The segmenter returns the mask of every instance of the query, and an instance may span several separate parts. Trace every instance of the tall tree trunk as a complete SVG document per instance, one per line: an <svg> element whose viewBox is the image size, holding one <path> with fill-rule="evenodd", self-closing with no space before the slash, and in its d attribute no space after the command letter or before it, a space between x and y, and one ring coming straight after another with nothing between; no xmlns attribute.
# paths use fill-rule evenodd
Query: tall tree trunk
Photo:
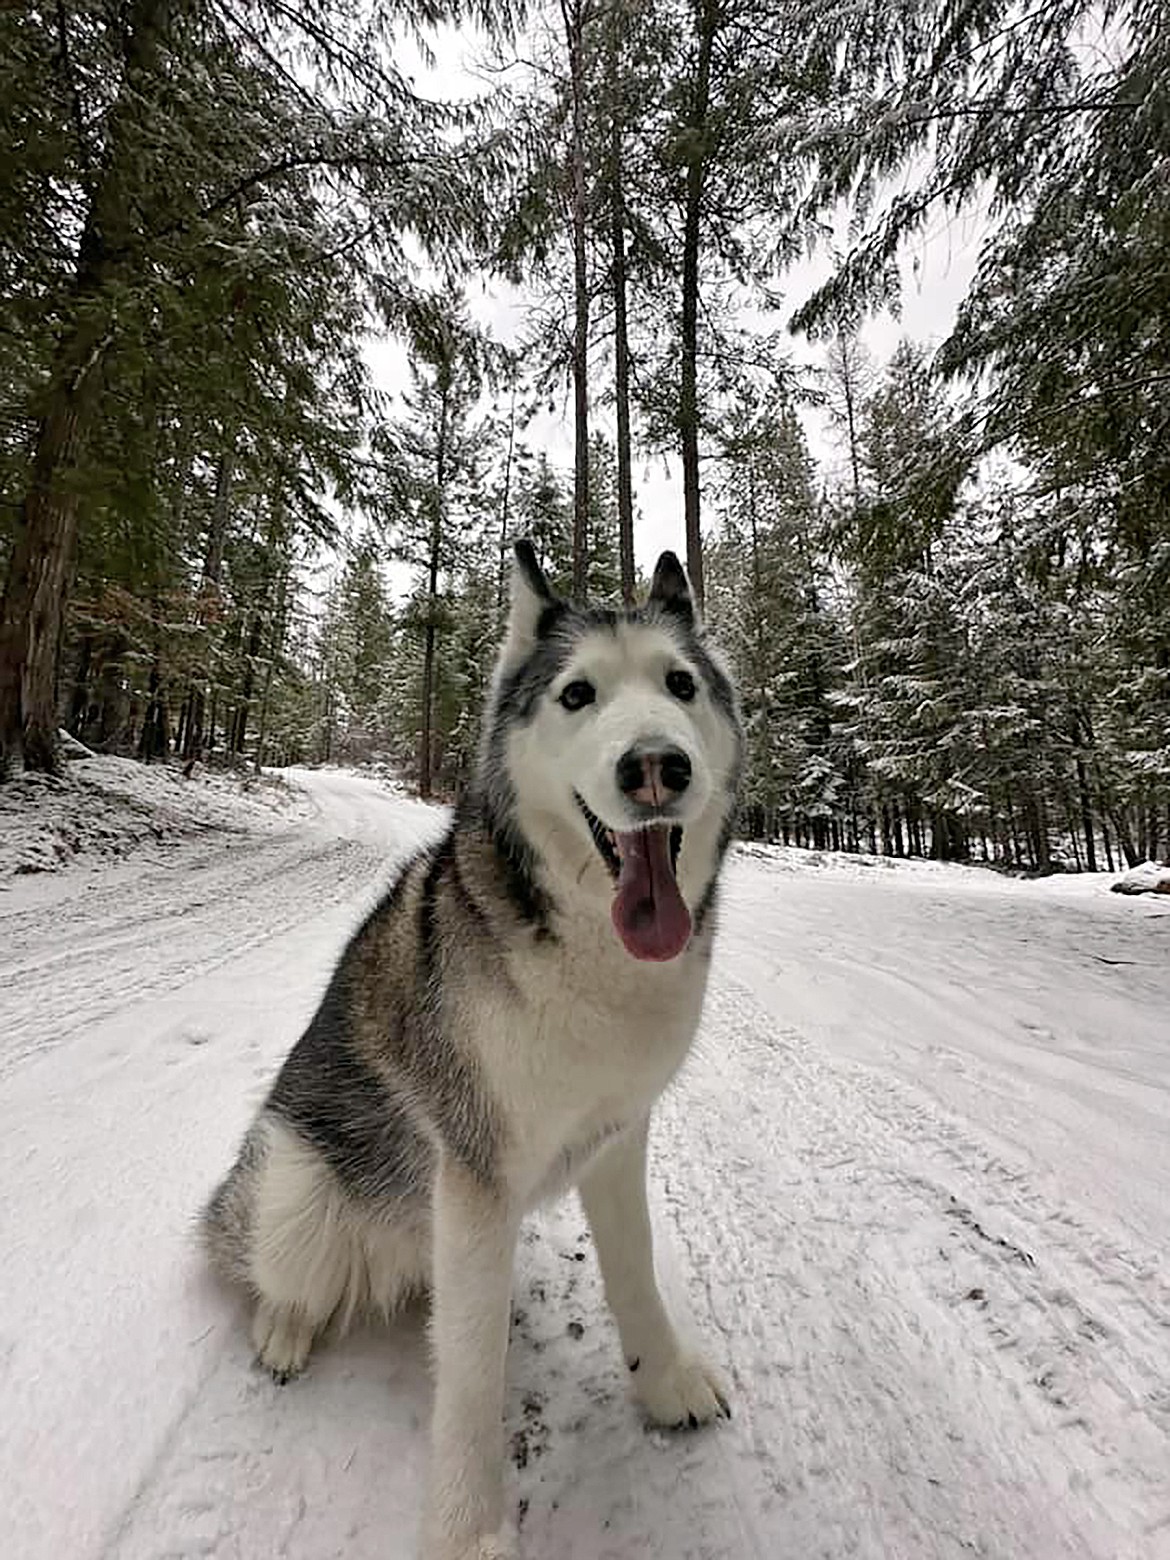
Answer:
<svg viewBox="0 0 1170 1560"><path fill-rule="evenodd" d="M510 517L511 486L514 457L516 415L516 393L515 368L513 368L508 430L500 520L500 532L496 600L497 613L502 613L505 599L507 548Z"/></svg>
<svg viewBox="0 0 1170 1560"><path fill-rule="evenodd" d="M419 796L425 799L430 797L433 784L433 711L435 674L437 591L441 557L445 496L450 388L444 381L440 394L440 414L436 452L431 534L428 567L428 603L424 645L422 692L422 715L419 758Z"/></svg>
<svg viewBox="0 0 1170 1560"><path fill-rule="evenodd" d="M574 261L574 330L572 356L574 392L574 466L573 597L580 602L586 595L588 572L589 459L588 412L588 352L589 306L587 251L588 224L585 129L585 61L584 50L588 0L560 0L568 50L572 107L571 184L571 219Z"/></svg>
<svg viewBox="0 0 1170 1560"><path fill-rule="evenodd" d="M1081 839L1078 829L1078 821L1070 799L1066 807L1066 826L1072 848L1076 870L1079 874L1085 870L1081 847Z"/></svg>
<svg viewBox="0 0 1170 1560"><path fill-rule="evenodd" d="M1118 845L1127 867L1132 868L1139 865L1141 858L1135 845L1125 807L1114 805L1111 810Z"/></svg>
<svg viewBox="0 0 1170 1560"><path fill-rule="evenodd" d="M255 772L259 775L263 765L269 718L271 689L275 665L282 654L287 632L288 612L288 591L291 566L286 562L279 571L266 653L266 667L260 715L259 731L255 759Z"/></svg>
<svg viewBox="0 0 1170 1560"><path fill-rule="evenodd" d="M1022 864L1022 854L1012 793L1009 789L1005 794L1005 806L1007 821L1007 837L1010 841L1011 851L1009 865L1018 866Z"/></svg>
<svg viewBox="0 0 1170 1560"><path fill-rule="evenodd" d="M255 689L255 668L262 644L265 608L264 597L253 610L249 633L244 652L244 666L240 697L234 714L229 741L229 751L242 757L246 743L247 726Z"/></svg>
<svg viewBox="0 0 1170 1560"><path fill-rule="evenodd" d="M322 762L327 763L331 762L333 749L334 709L334 695L331 683L327 682L325 687L322 732Z"/></svg>
<svg viewBox="0 0 1170 1560"><path fill-rule="evenodd" d="M766 644L766 610L759 547L755 460L749 452L747 463L748 507L750 529L752 582L752 632L754 643L755 694L757 705L757 719L762 730L767 731L770 724L768 716L768 684L765 652Z"/></svg>
<svg viewBox="0 0 1170 1560"><path fill-rule="evenodd" d="M1036 865L1041 870L1047 872L1051 866L1051 857L1047 807L1043 794L1036 794L1032 801L1033 828L1035 839Z"/></svg>
<svg viewBox="0 0 1170 1560"><path fill-rule="evenodd" d="M617 446L617 485L621 587L623 602L627 607L635 604L635 579L630 402L630 361L628 327L627 273L622 94L620 64L623 54L625 12L621 3L612 5L609 68L612 283L614 319L615 387Z"/></svg>
<svg viewBox="0 0 1170 1560"><path fill-rule="evenodd" d="M84 729L89 702L89 687L94 637L91 633L85 633L81 637L67 729L75 736L80 738Z"/></svg>
<svg viewBox="0 0 1170 1560"><path fill-rule="evenodd" d="M102 400L102 371L115 329L112 292L124 268L136 213L124 195L126 163L134 154L132 128L150 94L150 79L156 65L167 0L134 0L126 22L122 87L108 118L106 154L84 223L72 289L72 299L42 403L28 485L0 610L0 777L17 767L48 770L57 768L57 695L64 611L77 539L80 489L77 479Z"/></svg>
<svg viewBox="0 0 1170 1560"><path fill-rule="evenodd" d="M262 770L265 744L266 740L273 666L273 658L270 654L266 667L260 713L259 729L254 764L255 774L260 775Z"/></svg>
<svg viewBox="0 0 1170 1560"><path fill-rule="evenodd" d="M217 585L220 580L229 514L234 471L235 432L228 435L216 468L216 480L212 511L205 548L202 582L204 588Z"/></svg>
<svg viewBox="0 0 1170 1560"><path fill-rule="evenodd" d="M1102 814L1101 825L1102 842L1104 847L1108 872L1112 874L1115 870L1115 866L1109 829L1104 814Z"/></svg>
<svg viewBox="0 0 1170 1560"><path fill-rule="evenodd" d="M689 116L681 286L680 379L678 426L683 474L687 567L696 601L702 609L704 595L699 454L698 360L698 323L701 241L712 49L718 25L718 11L714 0L694 0L694 19L698 51Z"/></svg>
<svg viewBox="0 0 1170 1560"><path fill-rule="evenodd" d="M842 390L844 395L852 484L852 494L854 509L859 509L861 501L861 481L856 398L858 386L855 381L854 362L850 355L853 348L852 340L842 331L838 337L843 371L842 378Z"/></svg>
<svg viewBox="0 0 1170 1560"><path fill-rule="evenodd" d="M248 639L244 648L244 665L240 701L236 710L230 750L242 756L246 745L247 726L255 693L257 664L264 651L265 628L271 643L277 631L276 624L283 616L286 575L280 551L285 531L284 501L278 494L271 502L263 539L263 558ZM266 675L265 697L270 679ZM283 638L283 622L278 630ZM272 652L269 648L269 673Z"/></svg>
<svg viewBox="0 0 1170 1560"><path fill-rule="evenodd" d="M205 546L202 576L196 607L196 623L201 628L206 626L212 598L219 586L230 508L230 502L234 470L234 432L226 437L216 468L215 490ZM189 703L189 713L182 752L185 759L199 758L203 745L206 702L205 683L211 677L210 647L202 679L192 686Z"/></svg>
<svg viewBox="0 0 1170 1560"><path fill-rule="evenodd" d="M20 524L0 610L0 779L14 768L54 770L58 767L57 736L58 673L66 594L76 545L79 495L69 480L80 464L99 399L99 370L109 344L99 325L93 320L76 328L68 347L62 350L47 393L47 408L38 430L30 485L22 506Z"/></svg>
<svg viewBox="0 0 1170 1560"><path fill-rule="evenodd" d="M1085 840L1085 847L1088 871L1095 873L1097 869L1097 862L1094 835L1094 824L1091 797L1084 758L1078 753L1076 760L1076 770L1082 826Z"/></svg>
<svg viewBox="0 0 1170 1560"><path fill-rule="evenodd" d="M170 720L165 681L162 673L161 656L156 653L149 680L149 695L138 743L138 757L147 762L166 758L170 739Z"/></svg>

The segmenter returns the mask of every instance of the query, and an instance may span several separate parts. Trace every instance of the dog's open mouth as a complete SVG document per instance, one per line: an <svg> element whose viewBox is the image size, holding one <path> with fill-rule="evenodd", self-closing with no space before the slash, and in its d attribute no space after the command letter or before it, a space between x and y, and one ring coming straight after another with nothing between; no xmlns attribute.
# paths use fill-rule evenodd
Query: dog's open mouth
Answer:
<svg viewBox="0 0 1170 1560"><path fill-rule="evenodd" d="M629 831L608 830L578 795L577 800L588 823L596 847L617 885L611 913L614 925L627 951L637 959L663 962L674 958L685 948L691 934L691 917L677 884L676 867L683 834L681 826L659 823Z"/></svg>

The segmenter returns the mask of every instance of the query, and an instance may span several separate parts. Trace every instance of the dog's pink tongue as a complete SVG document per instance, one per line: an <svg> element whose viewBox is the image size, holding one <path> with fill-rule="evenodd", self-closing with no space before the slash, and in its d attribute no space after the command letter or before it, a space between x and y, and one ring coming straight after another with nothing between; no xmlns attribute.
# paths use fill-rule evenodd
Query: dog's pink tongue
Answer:
<svg viewBox="0 0 1170 1560"><path fill-rule="evenodd" d="M642 960L667 961L677 956L686 945L691 933L691 917L679 890L670 861L669 829L653 827L618 835L621 864L619 881L611 912L614 925L626 948L634 957Z"/></svg>

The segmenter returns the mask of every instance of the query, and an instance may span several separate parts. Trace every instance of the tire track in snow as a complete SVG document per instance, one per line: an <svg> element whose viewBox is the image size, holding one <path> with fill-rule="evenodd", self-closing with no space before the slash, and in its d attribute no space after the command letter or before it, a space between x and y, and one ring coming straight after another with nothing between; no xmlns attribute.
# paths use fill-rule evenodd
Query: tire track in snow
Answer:
<svg viewBox="0 0 1170 1560"><path fill-rule="evenodd" d="M752 1452L788 1508L778 1532L793 1555L990 1554L1148 1560L1153 1532L1170 1510L1170 1406L1166 1396L1170 1309L1154 1255L1132 1251L1041 1195L1026 1176L956 1123L863 1067L839 1063L796 1034L781 1030L745 988L724 978L713 986L695 1067L666 1105L656 1164L689 1270L706 1293L697 1306L725 1333Z"/></svg>
<svg viewBox="0 0 1170 1560"><path fill-rule="evenodd" d="M276 1389L251 1375L245 1319L227 1315L192 1247L192 1219L236 1145L253 1093L270 1077L326 978L341 940L393 871L393 861L436 830L437 811L388 802L374 786L346 776L313 776L305 783L319 802L315 824L256 839L245 836L179 847L163 871L142 859L37 885L0 908L0 1058L10 1066L3 1085L7 1130L0 1138L5 1282L0 1288L0 1369L9 1417L0 1444L0 1483L21 1559L101 1560L135 1536L155 1555L200 1552L262 1560L279 1530L311 1560L349 1549L332 1527L335 1486L311 1488L318 1527L298 1538L287 1514L321 1459L305 1428L304 1399L286 1403L285 1465L276 1466L253 1395ZM408 1428L388 1418L362 1441L400 1458ZM253 1509L255 1489L271 1471L273 1503L233 1551L234 1533ZM385 1492L371 1459L347 1482L358 1513L363 1480L374 1509ZM322 1429L341 1427L352 1459L354 1393L341 1381L342 1405ZM240 1443L234 1473L214 1474L229 1430ZM364 1399L367 1421L381 1405L377 1382ZM25 1053L15 1067L14 1029Z"/></svg>
<svg viewBox="0 0 1170 1560"><path fill-rule="evenodd" d="M1167 1346L1156 1267L1035 1187L1028 1174L915 1093L780 1027L743 985L716 977L694 1065L664 1105L655 1135L655 1199L665 1210L664 1275L730 1369L736 1386L733 1423L692 1437L646 1432L625 1400L625 1377L579 1210L573 1200L537 1216L518 1260L507 1433L518 1449L508 1488L533 1560L625 1560L636 1553L668 1560L970 1560L1152 1560L1169 1506L1164 1409L1142 1397L1166 1379ZM303 1383L273 1398L247 1376L246 1342L238 1338L115 1550L117 1560L162 1560L210 1553L247 1560L269 1553L310 1560L331 1551L326 1506L339 1502L352 1553L413 1554L411 1486L399 1463L421 1466L427 1398L415 1331L394 1329L324 1351ZM233 1492L200 1499L213 1456L224 1456ZM363 1381L391 1368L396 1385L382 1401ZM395 1444L395 1471L368 1478Z"/></svg>
<svg viewBox="0 0 1170 1560"><path fill-rule="evenodd" d="M567 1560L950 1560L1150 1560L1166 1551L1170 1342L1158 1258L1059 1197L1000 1146L916 1091L784 1028L717 960L699 1056L664 1108L655 1137L655 1196L682 1261L662 1261L736 1379L735 1421L692 1437L647 1433L625 1400L626 1376L574 1202L541 1214L519 1260L507 1424L510 1437L528 1430L525 1465L510 1470L510 1496L525 1505L526 1556ZM68 1124L72 1141L100 1149L106 1120L127 1119L137 1178L105 1180L135 1233L115 1259L93 1241L91 1290L109 1307L109 1361L98 1348L70 1361L71 1333L49 1331L33 1384L81 1369L94 1388L72 1424L25 1405L33 1429L55 1446L70 1433L127 1462L122 1517L69 1548L61 1487L77 1502L78 1466L39 1491L40 1554L143 1560L214 1554L217 1560L411 1558L429 1400L421 1325L415 1322L324 1349L302 1384L280 1391L252 1374L243 1321L185 1295L173 1247L175 1217L155 1205L168 1188L185 1222L225 1143L252 1065L244 1023L224 1026L222 1061L188 1048L172 1074L148 1025L132 1068L78 1070L94 1094ZM351 854L316 830L251 851L236 840L196 884L175 871L2 921L23 930L19 948L5 936L0 975L22 962L13 1014L27 1022L30 991L55 1008L60 1034L41 1009L35 1021L46 1049L110 1007L191 978L231 932L230 956L314 915L328 891L358 899L389 871L387 849L362 822L406 830L406 815L325 776L355 817ZM61 1173L15 1156L11 1169L48 1251L70 1252L89 1186L53 1203L41 1193ZM166 1186L152 1180L155 1129L143 1117L159 1109L183 1149ZM65 1058L14 1081L23 1102L39 1092L48 1122ZM214 990L221 1011L233 1001L235 971L224 968L181 998L193 1011ZM140 1353L184 1387L126 1392ZM257 994L280 1010L280 948L261 954ZM165 1342L180 1300L186 1305L177 1358ZM166 975L148 967L160 937L175 961ZM28 1305L39 1305L42 1268L27 1264ZM149 1333L128 1346L116 1336L126 1320ZM293 1036L263 1039L265 1067ZM140 1283L152 1284L148 1309L131 1303Z"/></svg>
<svg viewBox="0 0 1170 1560"><path fill-rule="evenodd" d="M0 1079L32 1056L44 1054L101 1018L154 993L174 990L352 896L386 870L384 858L360 842L300 834L225 844L182 873L152 874L61 905L4 918L6 957L0 960L0 983L5 988L3 1040L0 1044Z"/></svg>

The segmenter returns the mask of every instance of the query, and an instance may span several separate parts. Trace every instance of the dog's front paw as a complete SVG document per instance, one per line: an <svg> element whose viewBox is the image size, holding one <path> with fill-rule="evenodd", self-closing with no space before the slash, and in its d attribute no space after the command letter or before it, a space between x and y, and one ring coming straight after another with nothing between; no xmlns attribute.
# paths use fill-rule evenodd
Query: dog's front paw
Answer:
<svg viewBox="0 0 1170 1560"><path fill-rule="evenodd" d="M307 1362L314 1338L314 1329L300 1314L291 1308L275 1306L263 1300L258 1303L253 1321L252 1336L258 1363L270 1372L277 1383L282 1385L300 1374Z"/></svg>
<svg viewBox="0 0 1170 1560"><path fill-rule="evenodd" d="M652 1421L664 1426L695 1428L718 1417L731 1418L729 1387L722 1373L702 1355L680 1351L656 1372L637 1375L634 1384L634 1395Z"/></svg>

